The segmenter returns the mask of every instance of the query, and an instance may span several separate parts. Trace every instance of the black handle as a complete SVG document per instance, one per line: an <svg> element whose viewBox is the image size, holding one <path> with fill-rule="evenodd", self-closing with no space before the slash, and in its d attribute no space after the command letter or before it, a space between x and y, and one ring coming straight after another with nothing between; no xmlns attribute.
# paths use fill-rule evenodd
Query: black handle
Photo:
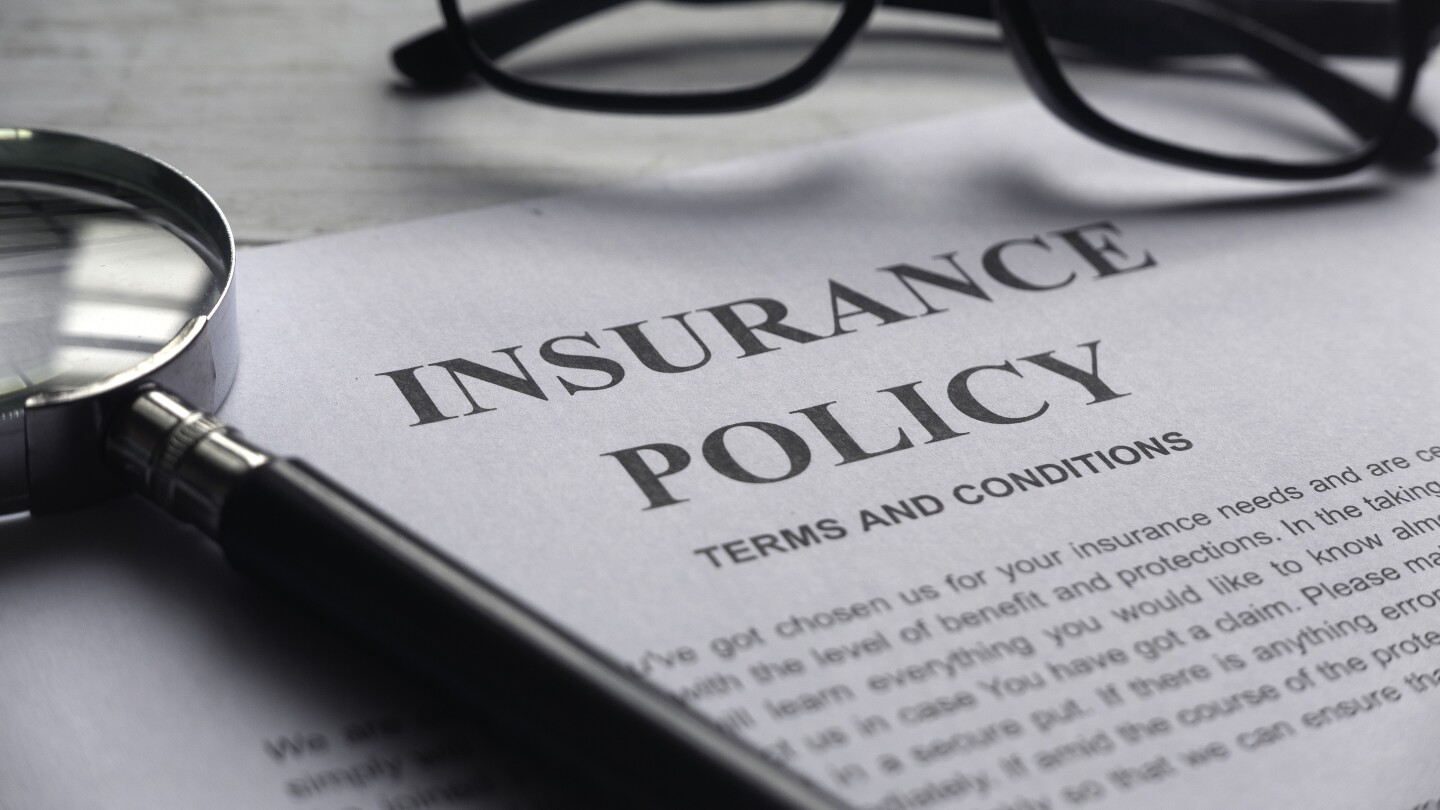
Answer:
<svg viewBox="0 0 1440 810"><path fill-rule="evenodd" d="M836 810L844 805L764 757L531 610L510 595L367 506L299 461L275 460L246 473L225 498L217 537L234 566L309 602L351 630L385 648L478 711L513 729L639 805L656 807Z"/></svg>

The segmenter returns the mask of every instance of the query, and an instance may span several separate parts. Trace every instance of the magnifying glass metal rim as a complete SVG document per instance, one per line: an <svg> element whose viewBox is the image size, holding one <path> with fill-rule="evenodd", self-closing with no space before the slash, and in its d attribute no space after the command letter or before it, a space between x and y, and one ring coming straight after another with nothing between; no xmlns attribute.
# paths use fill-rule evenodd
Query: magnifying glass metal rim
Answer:
<svg viewBox="0 0 1440 810"><path fill-rule="evenodd" d="M23 511L45 513L81 506L125 491L125 485L110 471L100 450L119 403L131 399L143 385L157 384L211 413L222 403L234 379L238 357L234 294L234 242L232 232L219 207L199 185L169 165L134 150L87 137L54 131L0 127L0 179L56 185L92 192L124 202L141 202L144 209L159 214L224 280L211 311L191 318L164 347L132 368L75 389L31 394L20 409L0 410L0 514Z"/></svg>

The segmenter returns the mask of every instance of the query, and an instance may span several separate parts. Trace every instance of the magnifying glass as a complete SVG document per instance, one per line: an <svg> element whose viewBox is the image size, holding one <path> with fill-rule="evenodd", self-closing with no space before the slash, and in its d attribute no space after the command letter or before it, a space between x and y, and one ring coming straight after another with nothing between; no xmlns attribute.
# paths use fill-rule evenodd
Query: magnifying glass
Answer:
<svg viewBox="0 0 1440 810"><path fill-rule="evenodd" d="M218 541L233 566L289 593L393 654L472 707L562 758L593 783L639 805L662 807L833 809L844 805L647 684L494 585L296 460L279 459L250 443L212 416L233 382L237 364L233 239L222 213L201 187L161 162L118 146L70 134L0 127L0 514L25 511L38 516L135 490Z"/></svg>

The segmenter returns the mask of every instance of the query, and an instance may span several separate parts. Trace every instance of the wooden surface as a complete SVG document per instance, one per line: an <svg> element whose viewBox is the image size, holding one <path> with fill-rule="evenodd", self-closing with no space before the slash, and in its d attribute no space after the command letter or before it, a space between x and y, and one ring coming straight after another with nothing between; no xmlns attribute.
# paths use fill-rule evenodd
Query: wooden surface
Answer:
<svg viewBox="0 0 1440 810"><path fill-rule="evenodd" d="M68 130L118 142L168 161L200 182L227 211L241 247L537 197L951 112L1028 94L1002 50L950 22L922 29L904 13L878 12L871 32L822 86L794 102L757 113L683 118L612 116L561 111L520 102L479 86L447 94L422 93L407 85L389 65L390 46L439 22L438 9L428 0L5 0L0 5L0 124Z"/></svg>

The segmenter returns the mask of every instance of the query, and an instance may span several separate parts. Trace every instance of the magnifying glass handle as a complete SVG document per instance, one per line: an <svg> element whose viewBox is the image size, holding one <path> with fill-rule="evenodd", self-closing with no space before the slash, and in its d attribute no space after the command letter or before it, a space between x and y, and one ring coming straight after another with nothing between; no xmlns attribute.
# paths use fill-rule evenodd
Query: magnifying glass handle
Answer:
<svg viewBox="0 0 1440 810"><path fill-rule="evenodd" d="M278 459L240 439L233 430L159 389L143 392L117 419L107 439L107 454L120 473L167 510L214 536L234 566L309 603L353 631L386 649L472 707L555 754L636 806L765 810L838 810L846 805L774 763L541 616L510 595L298 461Z"/></svg>

